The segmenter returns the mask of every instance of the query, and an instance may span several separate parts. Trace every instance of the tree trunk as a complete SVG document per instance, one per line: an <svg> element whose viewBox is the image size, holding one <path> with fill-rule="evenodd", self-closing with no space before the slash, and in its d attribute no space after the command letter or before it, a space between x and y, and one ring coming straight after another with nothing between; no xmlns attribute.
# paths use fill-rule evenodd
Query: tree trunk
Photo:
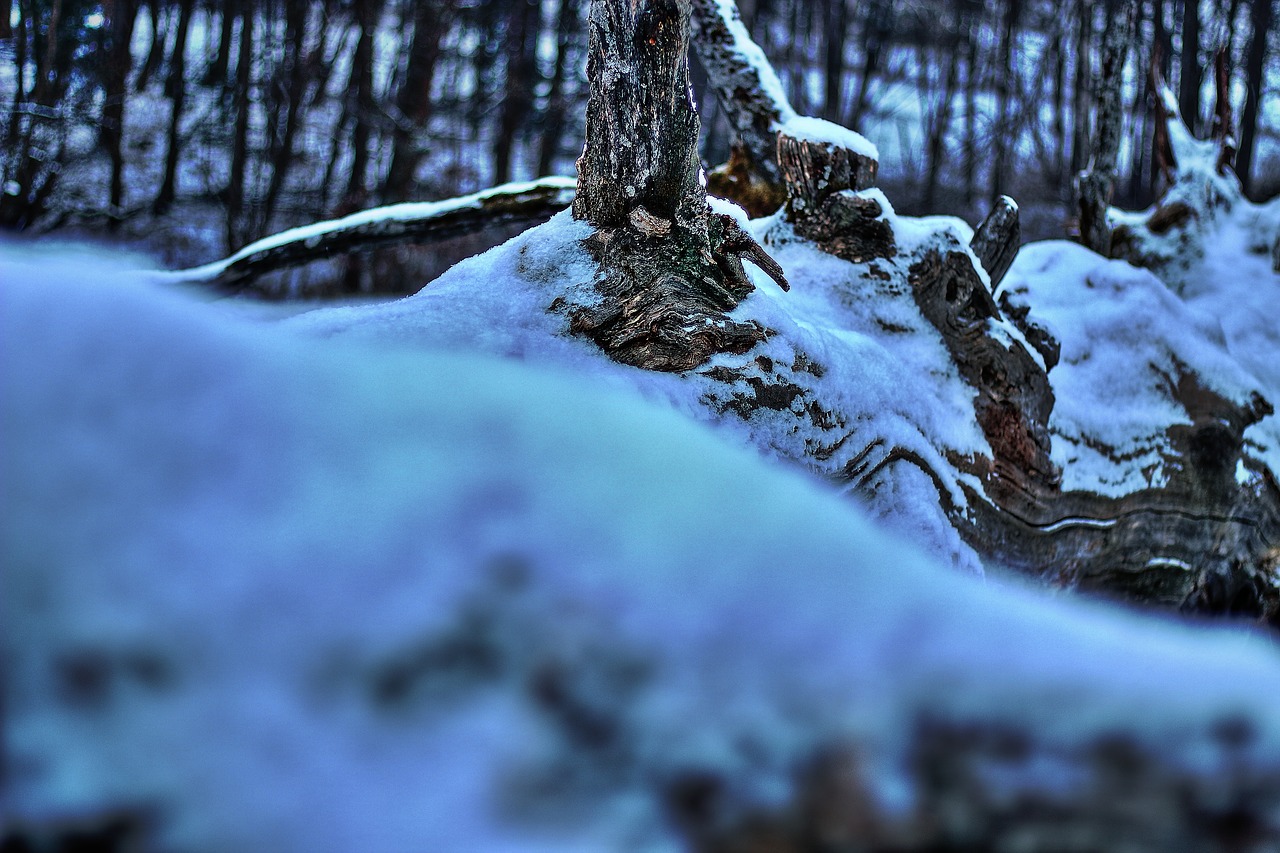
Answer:
<svg viewBox="0 0 1280 853"><path fill-rule="evenodd" d="M232 82L230 75L230 60L234 35L234 23L236 16L236 0L229 0L221 5L218 48L214 60L210 65L204 77L205 84L229 88Z"/></svg>
<svg viewBox="0 0 1280 853"><path fill-rule="evenodd" d="M959 79L960 45L957 37L948 51L947 64L942 94L931 119L928 137L924 200L924 208L929 211L936 210L938 184L947 158L945 141L950 129L954 100L958 89Z"/></svg>
<svg viewBox="0 0 1280 853"><path fill-rule="evenodd" d="M151 44L135 84L136 91L141 92L145 90L151 79L161 65L167 40L167 33L164 29L162 11L160 4L161 0L148 0Z"/></svg>
<svg viewBox="0 0 1280 853"><path fill-rule="evenodd" d="M112 0L104 5L110 37L104 65L104 96L100 140L111 162L109 206L112 215L108 226L112 231L118 227L124 203L124 160L122 148L124 126L127 78L132 64L130 47L137 10L135 0Z"/></svg>
<svg viewBox="0 0 1280 853"><path fill-rule="evenodd" d="M700 179L699 119L691 99L687 56L690 0L639 0L633 4L593 0L589 16L588 74L591 90L587 110L585 149L578 162L578 190L572 213L597 229L587 244L601 266L601 305L580 308L571 315L571 331L591 337L615 360L649 369L679 371L695 368L718 352L744 352L765 338L765 330L756 323L731 320L727 315L752 288L738 258L759 248L730 217L710 214Z"/></svg>
<svg viewBox="0 0 1280 853"><path fill-rule="evenodd" d="M997 126L994 133L994 150L992 166L991 194L993 198L1004 195L1014 167L1014 153L1009 146L1016 143L1017 135L1014 131L1015 119L1012 108L1012 89L1017 69L1013 62L1014 46L1018 24L1022 11L1022 0L1005 0L1006 6L1002 26L999 53L997 83Z"/></svg>
<svg viewBox="0 0 1280 853"><path fill-rule="evenodd" d="M1090 0L1077 0L1076 8L1077 30L1075 57L1072 157L1071 162L1072 175L1076 175L1084 170L1089 160L1091 131L1090 108L1092 85L1093 14Z"/></svg>
<svg viewBox="0 0 1280 853"><path fill-rule="evenodd" d="M553 174L555 160L558 155L564 133L567 106L564 94L566 71L574 32L578 23L580 0L561 0L558 11L556 56L550 81L539 152L537 172L540 177Z"/></svg>
<svg viewBox="0 0 1280 853"><path fill-rule="evenodd" d="M982 23L982 6L971 3L966 7L966 59L964 151L962 162L965 206L969 207L974 203L976 191L978 144L977 140L978 96L981 79L978 65Z"/></svg>
<svg viewBox="0 0 1280 853"><path fill-rule="evenodd" d="M1260 189L1252 173L1255 155L1260 101L1264 92L1264 83L1267 43L1273 21L1273 0L1253 0L1250 16L1252 29L1246 60L1246 97L1241 116L1240 130L1241 138L1237 159L1237 173L1249 193L1255 197Z"/></svg>
<svg viewBox="0 0 1280 853"><path fill-rule="evenodd" d="M824 22L826 38L825 75L825 99L823 117L829 121L838 122L843 112L843 88L847 19L847 9L846 0L826 0L824 11Z"/></svg>
<svg viewBox="0 0 1280 853"><path fill-rule="evenodd" d="M248 136L252 101L251 94L255 15L252 3L247 0L234 0L241 22L235 86L236 110L231 166L227 193L227 211L226 218L228 251L233 251L241 246L245 239L245 185L248 174Z"/></svg>
<svg viewBox="0 0 1280 853"><path fill-rule="evenodd" d="M1123 119L1122 112L1123 72L1131 39L1135 8L1135 0L1111 0L1108 9L1109 26L1104 34L1099 88L1096 101L1097 137L1089 169L1077 180L1080 209L1080 239L1084 245L1103 255L1109 255L1111 237L1106 215L1114 189L1115 172Z"/></svg>
<svg viewBox="0 0 1280 853"><path fill-rule="evenodd" d="M274 153L271 177L264 202L259 231L264 233L268 228L294 159L294 148L299 122L299 115L309 82L309 70L305 62L304 51L310 4L305 0L285 0L286 30L285 62L280 71L280 90L285 103L282 117L279 121L277 130L270 142Z"/></svg>
<svg viewBox="0 0 1280 853"><path fill-rule="evenodd" d="M404 202L413 195L416 184L416 170L424 154L420 137L425 130L432 114L431 92L437 64L441 53L441 43L451 24L453 9L451 1L442 4L421 2L413 5L413 32L404 80L396 95L396 120L392 135L392 156L381 195L388 202Z"/></svg>
<svg viewBox="0 0 1280 853"><path fill-rule="evenodd" d="M520 0L513 7L509 16L506 42L505 93L501 102L498 132L494 147L494 183L510 182L513 172L513 151L519 131L532 111L535 79L537 73L536 58L540 4L535 0Z"/></svg>
<svg viewBox="0 0 1280 853"><path fill-rule="evenodd" d="M879 73L883 59L890 49L894 14L893 3L889 0L871 0L867 3L863 30L864 40L864 61L853 106L846 125L855 129L859 127L870 104L870 85Z"/></svg>
<svg viewBox="0 0 1280 853"><path fill-rule="evenodd" d="M12 18L14 17L14 13L17 0L5 0L7 1L0 5L0 40L5 40L13 38Z"/></svg>
<svg viewBox="0 0 1280 853"><path fill-rule="evenodd" d="M381 2L363 2L355 5L356 22L359 34L352 60L347 93L348 109L354 119L351 138L352 160L347 186L340 206L341 212L352 212L368 205L367 176L370 158L369 148L372 135L371 123L376 106L373 89L373 69L376 28L380 12Z"/></svg>
<svg viewBox="0 0 1280 853"><path fill-rule="evenodd" d="M185 56L194 0L180 0L174 47L171 56L169 73L166 85L171 99L171 110L164 175L161 186L153 205L153 212L160 216L168 211L175 199L178 170L182 143L180 133L181 121L186 97Z"/></svg>
<svg viewBox="0 0 1280 853"><path fill-rule="evenodd" d="M1200 120L1200 90L1202 79L1200 55L1200 36L1201 32L1199 0L1183 0L1184 6L1182 25L1182 42L1180 58L1179 102L1181 114L1193 133L1198 132Z"/></svg>

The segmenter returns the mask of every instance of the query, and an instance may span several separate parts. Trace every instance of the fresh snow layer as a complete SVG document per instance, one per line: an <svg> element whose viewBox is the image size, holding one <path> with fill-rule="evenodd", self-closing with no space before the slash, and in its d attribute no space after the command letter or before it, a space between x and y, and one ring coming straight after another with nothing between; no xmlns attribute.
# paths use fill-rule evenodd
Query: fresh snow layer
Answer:
<svg viewBox="0 0 1280 853"><path fill-rule="evenodd" d="M747 266L757 289L736 309L735 318L753 319L778 333L752 351L777 365L792 365L800 354L818 364L817 372L793 370L787 380L804 388L809 397L846 419L838 428L820 429L801 411L758 410L745 420L712 404L732 393L751 393L745 382L729 387L706 375L717 366L741 365L741 357L717 357L705 369L678 376L616 365L589 341L567 335L567 317L547 310L555 300L589 306L599 299L592 285L598 266L579 243L591 230L566 212L483 255L463 261L414 296L381 306L322 310L290 320L290 327L313 335L501 355L556 367L665 404L688 417L713 424L738 443L757 448L766 455L806 463L821 477L833 476L864 451L868 477L851 485L874 514L912 536L926 549L965 571L981 572L980 562L943 515L934 481L906 462L879 468L895 447L911 451L943 475L949 499L963 505L960 477L946 456L990 453L973 417L972 392L955 371L939 335L918 313L905 281L893 297L872 287L864 265L852 265L786 236L789 226L770 219L752 223L759 237L771 233L770 252L799 286L785 294L760 270ZM768 379L750 360L744 369L749 379ZM729 202L716 201L713 209L742 217Z"/></svg>
<svg viewBox="0 0 1280 853"><path fill-rule="evenodd" d="M1247 404L1253 391L1261 389L1268 399L1280 399L1280 394L1272 394L1224 340L1218 314L1183 301L1154 275L1122 261L1108 260L1072 242L1049 241L1023 247L1003 283L1000 294L1015 306L1029 308L1031 320L1044 326L1062 345L1061 362L1048 373L1056 400L1050 421L1053 459L1064 471L1063 487L1117 496L1166 483L1171 447L1166 432L1171 425L1192 423L1174 393L1183 376L1194 375L1206 386L1239 404ZM1254 285L1270 288L1271 300L1276 298L1275 282L1259 281ZM1250 324L1255 327L1270 322L1256 315ZM1220 292L1214 306L1227 308Z"/></svg>
<svg viewBox="0 0 1280 853"><path fill-rule="evenodd" d="M1224 716L1252 721L1256 760L1280 760L1280 659L1268 644L1239 634L1187 628L966 579L874 529L844 500L635 395L601 387L601 372L565 374L510 359L326 342L272 325L236 321L98 266L68 266L51 258L37 264L0 261L0 542L6 742L5 814L28 823L138 808L153 817L161 849L310 851L679 849L660 802L665 785L689 772L721 776L731 806L776 805L788 795L794 770L822 747L851 740L868 759L875 795L908 807L912 791L904 753L919 715L1003 721L1068 749L1123 729L1176 764L1213 754L1211 726ZM1059 785L1051 762L1021 783Z"/></svg>

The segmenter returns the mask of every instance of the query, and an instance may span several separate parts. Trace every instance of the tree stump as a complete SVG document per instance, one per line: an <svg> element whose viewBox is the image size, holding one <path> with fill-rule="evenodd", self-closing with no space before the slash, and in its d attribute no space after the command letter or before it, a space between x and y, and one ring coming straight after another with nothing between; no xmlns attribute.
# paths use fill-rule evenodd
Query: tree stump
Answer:
<svg viewBox="0 0 1280 853"><path fill-rule="evenodd" d="M718 352L742 353L766 338L766 329L754 321L740 322L726 316L753 287L742 271L741 258L768 258L732 217L712 213L707 204L697 149L700 122L691 98L687 60L690 0L641 0L631 3L594 0L589 15L590 44L588 66L591 88L586 121L586 145L578 164L578 190L572 213L597 229L585 243L602 268L596 284L603 303L571 311L571 331L588 336L617 361L648 369L677 372L697 367ZM780 269L768 262L766 270L785 286Z"/></svg>

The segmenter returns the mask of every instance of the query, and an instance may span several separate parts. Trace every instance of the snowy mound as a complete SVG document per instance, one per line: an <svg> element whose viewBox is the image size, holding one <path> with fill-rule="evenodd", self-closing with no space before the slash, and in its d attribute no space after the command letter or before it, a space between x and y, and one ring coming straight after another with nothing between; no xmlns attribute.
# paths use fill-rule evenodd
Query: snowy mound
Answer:
<svg viewBox="0 0 1280 853"><path fill-rule="evenodd" d="M590 305L599 298L592 285L598 267L580 243L592 230L565 213L484 254L463 261L415 296L381 306L322 310L291 320L291 327L312 335L493 354L556 367L659 402L688 417L714 426L734 442L760 449L766 456L791 460L823 478L839 480L875 514L940 558L968 572L981 573L979 560L947 521L940 506L939 487L952 504L964 505L960 474L950 460L990 452L974 420L973 393L955 370L941 339L916 308L904 275L890 265L851 264L786 235L790 227L773 219L752 222L758 234L774 231L770 252L799 286L784 294L759 270L748 268L757 288L731 316L758 322L772 331L771 338L752 350L750 359L718 355L706 367L677 376L618 365L589 341L569 335L565 304ZM895 218L892 227L918 241L936 225ZM921 459L941 483L900 458ZM728 202L716 201L717 210L744 215Z"/></svg>
<svg viewBox="0 0 1280 853"><path fill-rule="evenodd" d="M115 813L136 816L162 849L316 851L677 849L693 820L717 826L786 809L811 764L822 755L854 755L865 807L885 819L947 813L924 746L980 750L965 772L1013 802L1032 794L1069 799L1110 768L1118 737L1145 762L1143 781L1196 772L1230 802L1243 765L1280 768L1280 658L1268 644L1226 631L1194 631L970 581L875 531L843 500L635 397L490 356L392 352L218 320L201 308L96 269L0 262L0 388L6 752L3 810L31 835ZM965 725L1009 734L1019 749L965 736Z"/></svg>
<svg viewBox="0 0 1280 853"><path fill-rule="evenodd" d="M1062 343L1061 362L1048 373L1057 401L1050 420L1054 459L1064 472L1064 488L1118 496L1167 483L1170 465L1182 464L1170 442L1170 428L1194 422L1194 402L1205 390L1241 407L1252 406L1256 394L1273 403L1280 402L1280 377L1273 354L1280 351L1280 338L1268 313L1255 310L1262 303L1280 298L1280 276L1260 268L1253 277L1202 280L1194 295L1178 296L1152 273L1115 260L1107 260L1074 243L1054 241L1028 245L1019 253L998 295ZM1268 417L1246 431L1249 453L1280 473L1275 417Z"/></svg>

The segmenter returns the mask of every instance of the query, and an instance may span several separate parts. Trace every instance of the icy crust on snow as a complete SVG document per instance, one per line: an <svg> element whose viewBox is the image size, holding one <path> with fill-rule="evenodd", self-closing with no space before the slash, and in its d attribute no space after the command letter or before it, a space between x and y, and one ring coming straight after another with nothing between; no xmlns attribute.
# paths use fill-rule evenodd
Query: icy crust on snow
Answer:
<svg viewBox="0 0 1280 853"><path fill-rule="evenodd" d="M856 744L876 798L906 810L914 794L906 755L919 717L1001 721L1054 748L1083 750L1122 731L1172 764L1212 768L1221 753L1212 730L1222 719L1245 720L1257 735L1237 757L1265 767L1280 764L1280 659L1266 642L1219 630L1198 630L970 581L876 531L844 501L721 440L688 419L572 377L489 356L412 353L318 341L271 326L236 323L148 286L50 260L37 266L0 263L0 462L6 511L0 516L7 775L4 806L10 819L36 823L137 807L153 817L159 849L308 851L681 849L661 804L676 779L720 777L727 812L784 801L798 767L835 743ZM1031 765L1008 785L1054 790L1064 783L1056 767Z"/></svg>
<svg viewBox="0 0 1280 853"><path fill-rule="evenodd" d="M567 306L595 304L599 298L592 284L598 266L580 245L591 229L564 213L491 251L460 263L416 295L384 306L322 310L293 319L289 326L307 333L503 355L554 366L659 401L692 418L712 424L769 455L806 465L825 478L852 466L857 473L851 486L875 513L913 533L932 552L969 572L981 572L978 559L944 517L936 485L908 462L887 460L894 450L907 450L923 459L943 477L949 500L964 505L959 474L943 454L990 453L973 420L972 393L955 373L938 334L918 315L904 277L893 300L867 286L865 266L852 265L799 243L769 248L796 286L787 294L751 264L747 268L757 289L734 312L735 319L752 319L780 333L752 350L751 358L720 358L686 375L661 374L615 364L591 342L569 335L566 315L547 309L558 300ZM745 419L739 412L774 387L791 399L773 406L755 406ZM715 200L713 210L742 219L746 215L731 203ZM761 236L774 219L751 224ZM727 378L715 368L731 366L736 375Z"/></svg>
<svg viewBox="0 0 1280 853"><path fill-rule="evenodd" d="M1235 403L1246 404L1255 390L1274 400L1220 326L1220 317L1240 317L1243 312L1228 309L1230 298L1213 283L1208 305L1187 304L1151 273L1121 261L1107 260L1074 243L1050 241L1023 246L999 293L1014 306L1029 309L1029 320L1046 328L1062 346L1060 363L1048 373L1057 400L1050 420L1053 460L1064 470L1063 488L1119 496L1166 483L1168 458L1173 452L1166 432L1171 425L1191 423L1187 412L1174 391L1183 375L1194 375L1201 383ZM1271 321L1255 314L1249 324L1256 330ZM1275 349L1261 348L1253 356L1264 361ZM1267 347L1280 345L1273 331ZM1273 430L1269 417L1261 429Z"/></svg>

